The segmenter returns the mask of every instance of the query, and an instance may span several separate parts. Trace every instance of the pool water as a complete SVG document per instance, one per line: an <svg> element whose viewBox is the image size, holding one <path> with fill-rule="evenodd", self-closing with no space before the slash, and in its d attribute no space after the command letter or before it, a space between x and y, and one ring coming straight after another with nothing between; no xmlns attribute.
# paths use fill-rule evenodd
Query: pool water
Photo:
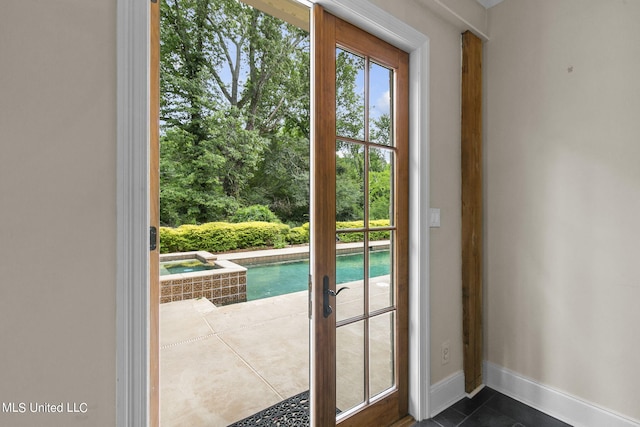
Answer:
<svg viewBox="0 0 640 427"><path fill-rule="evenodd" d="M199 261L201 260L191 258L193 259L178 260L176 261L166 261L160 263L160 276L165 275L187 273L189 272L211 270L217 268L217 266Z"/></svg>
<svg viewBox="0 0 640 427"><path fill-rule="evenodd" d="M254 300L291 293L308 289L309 265L309 260L296 261L261 265L249 266L247 273L247 301ZM338 284L364 279L364 256L361 252L356 254L342 255L337 257L337 268L336 280ZM375 277L389 274L390 263L388 250L370 251L369 263L370 277Z"/></svg>

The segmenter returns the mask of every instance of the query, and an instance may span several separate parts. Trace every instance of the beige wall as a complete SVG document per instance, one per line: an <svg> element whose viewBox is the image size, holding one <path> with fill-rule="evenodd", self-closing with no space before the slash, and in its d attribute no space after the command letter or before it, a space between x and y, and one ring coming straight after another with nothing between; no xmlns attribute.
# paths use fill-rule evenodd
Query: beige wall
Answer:
<svg viewBox="0 0 640 427"><path fill-rule="evenodd" d="M640 382L638 326L640 322L640 282L638 266L640 259L640 139L640 24L640 1L566 0L508 0L489 11L490 40L485 49L486 103L486 230L486 360L555 388L640 421L637 386Z"/></svg>
<svg viewBox="0 0 640 427"><path fill-rule="evenodd" d="M31 0L3 1L0 16L0 382L0 402L87 403L87 414L28 414L6 414L0 408L0 426L34 426L115 425L115 224L116 135L115 0L65 0L52 2Z"/></svg>
<svg viewBox="0 0 640 427"><path fill-rule="evenodd" d="M441 208L441 228L431 228L430 238L431 332L431 381L433 385L462 369L461 247L461 229L460 214L461 210L460 155L460 105L461 41L460 30L417 2L407 1L400 4L383 0L372 0L371 2L406 22L430 38L430 118L430 187L431 207ZM441 344L446 341L450 341L450 362L444 366L441 362Z"/></svg>

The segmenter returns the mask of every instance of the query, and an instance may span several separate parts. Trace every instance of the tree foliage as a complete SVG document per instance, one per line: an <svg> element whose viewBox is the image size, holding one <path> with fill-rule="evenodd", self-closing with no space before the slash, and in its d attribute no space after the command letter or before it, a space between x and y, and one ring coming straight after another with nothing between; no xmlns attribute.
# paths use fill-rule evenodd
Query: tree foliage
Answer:
<svg viewBox="0 0 640 427"><path fill-rule="evenodd" d="M231 218L231 222L235 223L256 221L274 223L278 223L280 222L278 218L267 206L261 205L252 205L250 206L244 207L237 210Z"/></svg>
<svg viewBox="0 0 640 427"><path fill-rule="evenodd" d="M308 161L309 62L308 35L303 31L235 0L165 0L161 7L161 222L166 225L207 222L229 218L238 208L252 204L266 204L283 217L303 220L301 200L308 200ZM283 182L282 167L296 171L295 179Z"/></svg>
<svg viewBox="0 0 640 427"><path fill-rule="evenodd" d="M309 35L302 30L252 8L237 0L164 0L161 4L161 133L160 144L161 224L171 226L231 220L238 210L255 205L264 206L285 223L296 225L308 222L309 200L310 67L309 58ZM341 50L337 57L337 82L338 86L337 125L339 135L355 138L364 138L364 101L360 91L364 63L360 57ZM364 210L364 153L358 144L338 143L338 220L361 220ZM383 218L388 210L389 186L389 161L374 149L369 160L371 194L387 200L370 202L372 218ZM373 119L371 133L383 139L387 116Z"/></svg>

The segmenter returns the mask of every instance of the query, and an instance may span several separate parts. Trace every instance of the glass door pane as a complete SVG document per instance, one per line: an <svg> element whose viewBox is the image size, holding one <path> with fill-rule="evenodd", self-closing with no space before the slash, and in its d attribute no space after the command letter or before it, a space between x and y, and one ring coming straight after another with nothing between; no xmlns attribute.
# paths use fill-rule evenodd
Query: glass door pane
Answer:
<svg viewBox="0 0 640 427"><path fill-rule="evenodd" d="M365 401L365 330L366 326L364 321L358 321L358 322L347 324L337 328L336 335L336 384L337 398L336 405L338 414L345 413L361 404Z"/></svg>
<svg viewBox="0 0 640 427"><path fill-rule="evenodd" d="M365 101L364 96L365 74L365 61L363 57L339 48L336 51L336 131L337 135L362 141L365 137Z"/></svg>
<svg viewBox="0 0 640 427"><path fill-rule="evenodd" d="M393 72L394 71L370 61L369 72L369 95L370 101L368 111L368 115L370 138L371 142L383 145L390 146L394 146L393 135L393 127L392 123L393 113L391 100L393 99Z"/></svg>
<svg viewBox="0 0 640 427"><path fill-rule="evenodd" d="M336 143L336 221L346 223L346 224L336 224L340 228L357 228L358 224L348 224L350 222L357 221L364 222L365 198L365 181L366 163L365 148L362 144L338 140Z"/></svg>
<svg viewBox="0 0 640 427"><path fill-rule="evenodd" d="M394 170L395 152L393 136L393 114L392 101L394 71L374 62L366 55L355 54L339 46L336 50L336 188L335 195L336 217L336 290L335 294L336 332L336 389L339 420L360 406L365 405L381 393L393 389L395 384L394 295L393 265L394 205Z"/></svg>
<svg viewBox="0 0 640 427"><path fill-rule="evenodd" d="M360 317L365 313L365 292L364 287L365 265L365 254L364 247L361 242L356 242L352 243L337 243L336 248L336 289L337 295L333 302L335 307L336 321L340 322L351 318ZM347 236L353 237L356 233L348 233Z"/></svg>
<svg viewBox="0 0 640 427"><path fill-rule="evenodd" d="M370 395L373 398L394 386L395 380L394 346L395 316L394 312L389 312L373 317L369 321L369 358L370 362L369 373Z"/></svg>
<svg viewBox="0 0 640 427"><path fill-rule="evenodd" d="M392 232L384 232L391 233L389 240L385 241L381 241L371 242L368 251L369 263L368 292L369 302L368 307L370 313L390 308L394 306L394 282L393 243L394 241Z"/></svg>
<svg viewBox="0 0 640 427"><path fill-rule="evenodd" d="M395 220L394 215L394 162L395 158L393 150L375 147L369 147L368 187L369 223L371 228L378 227L385 227L393 224Z"/></svg>

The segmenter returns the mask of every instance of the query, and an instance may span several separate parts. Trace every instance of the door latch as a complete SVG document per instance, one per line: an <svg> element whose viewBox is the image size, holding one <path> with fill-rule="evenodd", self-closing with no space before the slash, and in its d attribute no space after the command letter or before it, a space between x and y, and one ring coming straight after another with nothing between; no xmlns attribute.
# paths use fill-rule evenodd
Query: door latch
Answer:
<svg viewBox="0 0 640 427"><path fill-rule="evenodd" d="M155 226L151 226L150 229L150 251L152 251L156 250L157 246L157 229Z"/></svg>

